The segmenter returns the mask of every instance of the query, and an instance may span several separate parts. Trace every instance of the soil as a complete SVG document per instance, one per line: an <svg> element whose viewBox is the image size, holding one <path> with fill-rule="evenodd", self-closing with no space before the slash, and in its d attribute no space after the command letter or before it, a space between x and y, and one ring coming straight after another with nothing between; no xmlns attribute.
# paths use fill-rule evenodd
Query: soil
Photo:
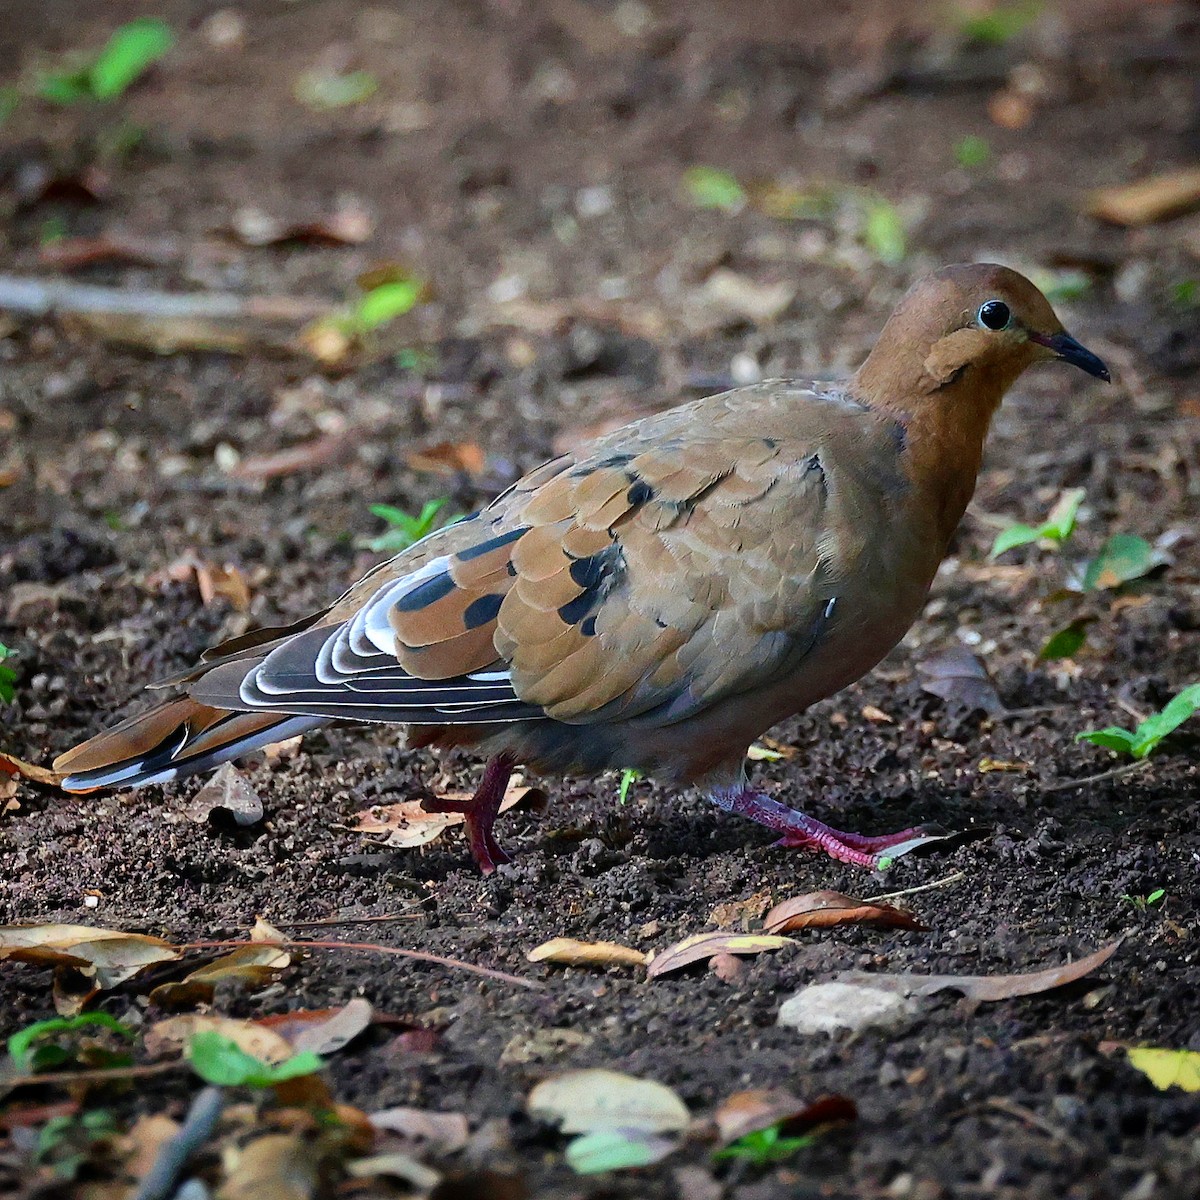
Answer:
<svg viewBox="0 0 1200 1200"><path fill-rule="evenodd" d="M934 820L965 835L902 860L882 879L770 844L762 831L645 780L619 805L616 778L547 780L548 809L501 818L513 864L481 879L453 831L419 852L383 848L348 828L366 806L470 786L481 765L467 755L404 750L395 730L339 727L307 736L298 753L245 767L266 816L248 829L193 822L184 811L202 781L80 799L22 785L0 817L0 920L99 924L193 940L243 936L258 914L277 924L408 912L394 924L343 924L319 933L430 951L542 981L537 992L421 963L350 953L313 953L265 992L220 998L235 1016L338 1005L355 996L440 1034L432 1051L404 1054L378 1029L329 1060L333 1094L366 1110L401 1104L465 1113L477 1135L465 1155L429 1161L451 1172L482 1161L539 1197L1190 1197L1200 1193L1200 1095L1156 1090L1114 1044L1200 1049L1200 771L1195 730L1184 730L1136 773L1057 791L1114 763L1074 734L1152 711L1200 675L1200 424L1196 382L1200 224L1195 216L1127 230L1085 216L1086 192L1195 161L1200 20L1187 3L1060 3L1002 44L965 48L940 4L647 3L509 0L400 5L245 0L241 41L214 46L211 4L162 0L180 45L113 110L148 131L132 153L110 162L100 203L29 192L23 168L76 162L107 119L88 109L23 105L0 132L0 233L8 272L43 275L46 231L167 239L178 252L162 266L91 266L78 280L172 290L222 289L341 302L364 269L398 262L431 281L431 301L396 327L419 355L371 355L333 370L267 350L155 354L58 321L0 317L0 635L21 670L14 704L1 708L4 749L43 762L140 702L139 689L248 625L296 618L338 593L376 559L358 541L380 531L367 506L382 501L412 510L443 494L465 512L580 432L746 378L843 370L857 362L903 287L936 263L992 257L1026 270L1079 270L1087 288L1058 308L1069 327L1115 369L1111 388L1061 368L1031 373L1001 410L975 501L918 627L872 676L772 733L795 756L753 768L769 790L838 826L879 831ZM530 1087L554 1070L599 1064L673 1086L698 1118L744 1087L851 1096L859 1119L775 1168L717 1162L699 1135L656 1167L586 1179L564 1166L561 1138L523 1112ZM868 896L951 878L909 899L928 931L839 928L798 934L796 948L750 959L730 983L700 967L669 977L529 964L525 952L556 935L656 949L711 925L714 906L830 888ZM775 1024L783 998L843 970L1004 973L1064 962L1121 936L1121 949L1095 977L1047 995L977 1005L944 993L900 1032L804 1037ZM755 180L868 187L897 205L910 229L902 262L878 263L842 213L829 222L697 209L680 182L699 163ZM9 81L147 11L133 1L0 3L0 58ZM328 214L347 191L375 216L375 233L359 246L246 247L226 231L248 204L288 222ZM1171 564L1120 593L1054 601L1063 565L1087 558L1115 531L1161 540ZM1013 717L956 712L922 689L914 663L960 643L983 657ZM1065 487L1087 488L1086 519L1062 555L1030 548L989 562L996 515L1037 522ZM717 268L798 289L779 319L755 323L706 303L705 283ZM316 114L292 98L295 77L318 63L370 70L380 87L366 103ZM53 1014L48 973L7 963L0 971L0 1034ZM170 568L186 555L239 568L254 592L250 614L201 599L193 576ZM343 431L334 459L255 482L229 465ZM412 468L409 452L443 442L478 442L484 471L450 477ZM194 1087L171 1074L113 1101L116 1113L183 1112ZM1038 661L1047 636L1080 612L1097 618L1074 661ZM988 162L964 168L954 150L968 134L988 139ZM583 1035L523 1057L521 1042L550 1029ZM141 1010L130 991L100 1005L121 1017ZM501 1195L477 1178L453 1195Z"/></svg>

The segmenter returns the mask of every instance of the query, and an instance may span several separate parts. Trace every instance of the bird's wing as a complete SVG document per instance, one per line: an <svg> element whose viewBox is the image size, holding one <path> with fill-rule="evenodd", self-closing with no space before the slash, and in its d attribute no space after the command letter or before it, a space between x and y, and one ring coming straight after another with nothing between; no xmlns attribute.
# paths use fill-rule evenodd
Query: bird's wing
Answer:
<svg viewBox="0 0 1200 1200"><path fill-rule="evenodd" d="M754 396L742 398L741 421L714 398L624 428L595 444L587 456L557 458L520 481L482 512L425 540L370 574L309 628L266 646L239 646L233 660L216 663L188 687L192 697L212 707L433 724L510 720L543 715L573 724L632 719L667 724L775 677L800 659L821 633L840 567L830 508L836 509L836 469L824 460L822 440L791 435L794 424L753 407ZM746 433L748 412L773 432Z"/></svg>

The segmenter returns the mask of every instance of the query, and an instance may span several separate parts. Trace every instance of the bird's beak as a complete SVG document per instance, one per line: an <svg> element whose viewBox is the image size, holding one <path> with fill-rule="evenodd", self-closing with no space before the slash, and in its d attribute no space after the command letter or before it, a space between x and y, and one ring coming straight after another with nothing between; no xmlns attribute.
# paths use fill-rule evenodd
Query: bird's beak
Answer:
<svg viewBox="0 0 1200 1200"><path fill-rule="evenodd" d="M1043 334L1031 331L1029 335L1030 340L1051 350L1056 359L1072 364L1089 374L1111 383L1111 375L1105 363L1096 355L1067 333Z"/></svg>

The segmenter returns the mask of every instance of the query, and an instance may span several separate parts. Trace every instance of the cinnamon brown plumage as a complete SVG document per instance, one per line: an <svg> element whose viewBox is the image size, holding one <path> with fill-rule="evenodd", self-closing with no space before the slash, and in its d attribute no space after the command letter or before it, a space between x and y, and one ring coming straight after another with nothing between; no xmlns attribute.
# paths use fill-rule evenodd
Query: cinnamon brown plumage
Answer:
<svg viewBox="0 0 1200 1200"><path fill-rule="evenodd" d="M612 767L637 767L682 784L698 783L716 802L779 830L786 844L814 846L868 866L915 831L875 839L840 833L746 788L742 767L746 746L765 729L861 677L893 647L916 617L974 487L989 422L1007 387L1032 363L1059 357L1107 379L1102 362L1067 335L1042 294L1019 274L990 264L946 268L920 282L899 305L862 368L842 383L773 381L716 395L637 421L536 469L473 517L435 533L371 572L326 611L285 630L265 630L219 648L177 682L184 694L87 742L57 761L71 791L167 780L212 766L258 745L336 718L414 724L417 744L476 744L495 757L467 817L473 852L485 871L503 858L490 827L508 771L518 760L546 772L589 773Z"/></svg>

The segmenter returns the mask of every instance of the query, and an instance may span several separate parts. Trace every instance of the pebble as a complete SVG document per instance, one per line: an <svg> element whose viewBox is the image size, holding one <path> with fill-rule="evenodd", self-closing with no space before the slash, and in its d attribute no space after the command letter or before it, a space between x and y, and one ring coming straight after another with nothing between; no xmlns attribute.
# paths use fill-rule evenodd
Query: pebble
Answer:
<svg viewBox="0 0 1200 1200"><path fill-rule="evenodd" d="M878 988L834 982L809 985L787 999L780 1008L778 1023L803 1034L836 1033L843 1030L856 1031L868 1028L894 1028L907 1022L919 1010L911 1000L899 994Z"/></svg>

